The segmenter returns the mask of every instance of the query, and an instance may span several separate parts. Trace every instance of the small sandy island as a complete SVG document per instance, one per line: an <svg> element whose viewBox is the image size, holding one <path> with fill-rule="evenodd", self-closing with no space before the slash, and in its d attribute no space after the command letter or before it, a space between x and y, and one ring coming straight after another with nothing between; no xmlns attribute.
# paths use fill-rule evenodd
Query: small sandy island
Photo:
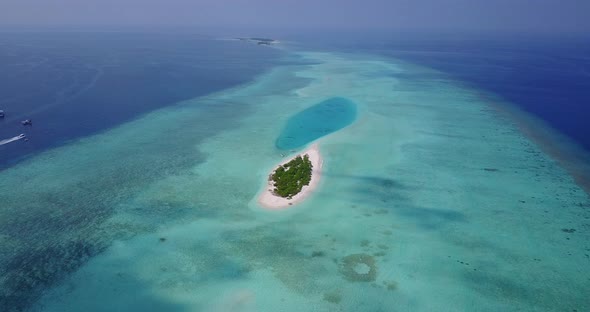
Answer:
<svg viewBox="0 0 590 312"><path fill-rule="evenodd" d="M321 175L322 164L322 160L317 143L306 150L293 157L286 160L277 165L273 170L273 172L280 166L287 163L298 156L308 155L309 159L312 164L312 173L309 185L303 186L301 191L295 195L290 199L281 197L274 194L273 190L274 186L272 181L269 176L268 184L266 188L259 197L258 201L261 206L270 209L277 209L286 208L292 205L294 205L302 201L318 186Z"/></svg>

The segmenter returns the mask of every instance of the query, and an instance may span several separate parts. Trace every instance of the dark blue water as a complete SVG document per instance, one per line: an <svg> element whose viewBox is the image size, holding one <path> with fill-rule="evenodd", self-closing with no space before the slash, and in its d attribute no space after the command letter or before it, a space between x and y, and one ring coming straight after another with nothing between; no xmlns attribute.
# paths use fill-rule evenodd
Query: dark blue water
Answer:
<svg viewBox="0 0 590 312"><path fill-rule="evenodd" d="M345 98L339 97L334 97L321 102L306 109L291 117L277 139L275 143L278 149L286 150L297 149L315 140L345 127L352 123L356 118L357 111L355 103Z"/></svg>
<svg viewBox="0 0 590 312"><path fill-rule="evenodd" d="M429 37L400 38L393 37L380 43L358 43L354 48L378 53L434 68L452 76L463 83L494 94L545 121L555 129L571 138L589 151L590 148L590 38L564 38L531 36L527 37L501 36L494 36L462 38L445 36L437 38Z"/></svg>
<svg viewBox="0 0 590 312"><path fill-rule="evenodd" d="M26 133L30 140L16 142L0 146L0 169L11 165L27 156L81 137L113 127L149 111L246 82L272 66L281 54L278 50L237 41L222 41L192 34L153 33L149 34L106 32L102 33L52 32L2 32L0 36L0 110L6 111L6 118L0 120L0 140ZM33 127L24 127L19 122L24 119L33 119Z"/></svg>
<svg viewBox="0 0 590 312"><path fill-rule="evenodd" d="M397 33L370 32L342 33L335 32L330 34L297 34L292 36L312 49L340 50L346 52L376 54L402 60L436 69L465 84L498 96L529 113L542 119L556 130L572 139L585 149L590 151L590 74L590 37L503 33L499 34Z"/></svg>

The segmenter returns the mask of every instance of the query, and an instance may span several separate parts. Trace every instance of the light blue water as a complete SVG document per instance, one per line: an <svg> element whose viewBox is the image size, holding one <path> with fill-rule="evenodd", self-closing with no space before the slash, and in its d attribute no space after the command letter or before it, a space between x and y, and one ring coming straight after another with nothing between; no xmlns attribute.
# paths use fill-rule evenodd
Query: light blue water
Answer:
<svg viewBox="0 0 590 312"><path fill-rule="evenodd" d="M321 102L310 107L298 113L290 118L282 131L276 141L276 145L279 149L286 150L290 150L299 148L313 141L345 127L349 125L355 120L357 112L355 103L346 98L338 97L334 97Z"/></svg>

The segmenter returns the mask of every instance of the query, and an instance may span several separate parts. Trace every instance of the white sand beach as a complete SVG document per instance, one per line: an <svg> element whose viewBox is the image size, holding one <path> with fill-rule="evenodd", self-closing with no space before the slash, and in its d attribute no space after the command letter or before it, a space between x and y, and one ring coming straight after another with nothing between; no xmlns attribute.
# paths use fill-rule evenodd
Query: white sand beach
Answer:
<svg viewBox="0 0 590 312"><path fill-rule="evenodd" d="M285 198L275 195L273 192L274 187L270 179L267 182L267 186L264 192L263 191L258 200L259 204L264 207L270 209L277 209L286 208L301 202L310 195L311 192L318 186L321 175L321 171L323 162L319 150L318 143L314 144L308 149L294 156L287 159L274 167L272 172L279 166L287 163L299 155L307 155L312 164L312 176L309 185L303 187L301 191L290 199Z"/></svg>

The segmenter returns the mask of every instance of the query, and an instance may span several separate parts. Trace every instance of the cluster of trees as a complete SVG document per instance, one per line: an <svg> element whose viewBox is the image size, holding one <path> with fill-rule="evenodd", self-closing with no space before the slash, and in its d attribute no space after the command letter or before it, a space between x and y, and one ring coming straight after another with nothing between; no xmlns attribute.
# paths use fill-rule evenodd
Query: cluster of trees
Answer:
<svg viewBox="0 0 590 312"><path fill-rule="evenodd" d="M312 173L312 164L307 154L303 157L299 156L287 163L277 168L271 177L275 187L274 191L276 195L288 198L300 192L304 185L309 185Z"/></svg>

